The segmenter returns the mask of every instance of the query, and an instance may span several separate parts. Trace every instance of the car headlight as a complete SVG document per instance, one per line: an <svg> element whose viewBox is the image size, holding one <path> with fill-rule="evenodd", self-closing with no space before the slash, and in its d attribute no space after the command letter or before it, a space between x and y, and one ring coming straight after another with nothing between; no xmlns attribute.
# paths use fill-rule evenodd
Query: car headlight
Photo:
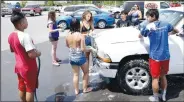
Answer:
<svg viewBox="0 0 184 102"><path fill-rule="evenodd" d="M32 12L33 12L33 10L29 10Z"/></svg>
<svg viewBox="0 0 184 102"><path fill-rule="evenodd" d="M111 62L111 60L108 54L107 54L102 51L98 51L97 53L97 57L104 62L108 62L107 63Z"/></svg>

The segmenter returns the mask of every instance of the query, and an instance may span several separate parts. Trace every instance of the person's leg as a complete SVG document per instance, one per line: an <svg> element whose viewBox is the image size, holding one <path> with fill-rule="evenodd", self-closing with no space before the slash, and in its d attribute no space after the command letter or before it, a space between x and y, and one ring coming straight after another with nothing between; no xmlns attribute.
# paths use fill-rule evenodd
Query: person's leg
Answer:
<svg viewBox="0 0 184 102"><path fill-rule="evenodd" d="M26 92L24 91L19 90L19 94L21 101L22 102L26 102Z"/></svg>
<svg viewBox="0 0 184 102"><path fill-rule="evenodd" d="M89 70L89 62L90 52L87 52L85 53L86 57L86 64L88 65L86 65L88 68Z"/></svg>
<svg viewBox="0 0 184 102"><path fill-rule="evenodd" d="M26 101L29 102L34 102L34 92L26 92Z"/></svg>
<svg viewBox="0 0 184 102"><path fill-rule="evenodd" d="M89 88L88 89L89 77L89 67L87 66L87 62L85 63L81 66L81 68L83 72L83 91L84 93L89 92L93 89Z"/></svg>
<svg viewBox="0 0 184 102"><path fill-rule="evenodd" d="M56 53L57 45L58 41L54 41L50 42L52 43L52 49L51 54L52 52L52 58L53 64L58 65L60 64L58 62L57 64Z"/></svg>
<svg viewBox="0 0 184 102"><path fill-rule="evenodd" d="M160 81L161 79L161 83L162 95L161 93L163 101L166 101L166 97L167 83L166 74L168 73L169 67L169 60L165 60L167 61L163 61L161 62L162 66L161 73Z"/></svg>
<svg viewBox="0 0 184 102"><path fill-rule="evenodd" d="M18 81L18 83L19 95L22 102L26 102L26 84L25 86L23 78L19 75L21 74L17 74L18 76L19 83Z"/></svg>
<svg viewBox="0 0 184 102"><path fill-rule="evenodd" d="M72 64L73 77L73 84L75 89L75 93L76 95L79 94L79 66L73 65Z"/></svg>
<svg viewBox="0 0 184 102"><path fill-rule="evenodd" d="M148 98L151 100L149 101L159 101L159 97L158 99L159 95L159 84L160 70L160 62L158 62L154 60L150 59L149 62L150 66L150 70L152 78L152 86L153 94L153 98L152 96Z"/></svg>

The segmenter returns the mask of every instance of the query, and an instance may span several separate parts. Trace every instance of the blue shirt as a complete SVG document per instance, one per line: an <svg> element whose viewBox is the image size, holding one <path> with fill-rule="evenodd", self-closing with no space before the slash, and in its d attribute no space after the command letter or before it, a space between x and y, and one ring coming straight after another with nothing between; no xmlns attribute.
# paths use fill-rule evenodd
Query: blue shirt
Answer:
<svg viewBox="0 0 184 102"><path fill-rule="evenodd" d="M57 31L55 32L49 33L49 37L54 38L58 38L59 36L59 31ZM57 25L56 22L50 21L49 19L48 24L49 27L49 24L53 24L53 25L52 29L55 30L53 29L57 29Z"/></svg>
<svg viewBox="0 0 184 102"><path fill-rule="evenodd" d="M144 25L143 26L141 29L141 34L145 37L147 37L148 36L150 41L150 45L149 56L151 59L161 61L170 59L169 45L168 42L168 33L172 31L173 30L173 26L170 24L166 22L160 21L156 21L152 23L155 25L155 29L149 29L148 24Z"/></svg>

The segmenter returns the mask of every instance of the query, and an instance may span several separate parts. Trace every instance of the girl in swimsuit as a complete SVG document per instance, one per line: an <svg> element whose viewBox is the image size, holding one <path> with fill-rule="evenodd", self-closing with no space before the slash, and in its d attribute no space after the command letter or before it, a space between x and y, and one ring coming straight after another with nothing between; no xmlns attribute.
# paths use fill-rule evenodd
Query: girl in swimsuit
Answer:
<svg viewBox="0 0 184 102"><path fill-rule="evenodd" d="M85 38L85 42L86 46L91 46L91 39L89 35L91 32L92 34L92 32L94 29L93 20L92 13L88 10L84 12L82 16L82 21L80 23L80 29L82 36L83 34ZM86 59L87 64L89 70L89 58L90 52L87 52L85 53L87 60Z"/></svg>
<svg viewBox="0 0 184 102"><path fill-rule="evenodd" d="M56 57L56 51L59 38L59 31L63 30L62 29L58 29L58 27L56 23L56 16L55 11L50 11L48 14L48 22L47 26L49 29L49 39L52 45L52 53L51 51L52 55L52 61L53 65L59 66L61 64L57 63L62 61Z"/></svg>
<svg viewBox="0 0 184 102"><path fill-rule="evenodd" d="M71 64L74 75L73 76L73 80L75 91L76 96L78 93L79 95L79 88L78 84L79 80L79 68L80 66L83 72L83 93L89 92L93 89L91 88L87 88L88 84L89 74L89 69L87 65L86 60L85 53L83 52L88 52L92 50L88 49L87 51L85 44L85 39L83 35L81 35L80 30L80 23L77 19L73 18L71 24L70 23L71 28L70 26L70 31L66 38L66 44L69 49L69 54L70 64Z"/></svg>
<svg viewBox="0 0 184 102"><path fill-rule="evenodd" d="M142 14L140 10L140 7L139 6L135 4L133 8L132 9L132 10L127 14L131 16L131 21L133 24L133 26L135 26L139 24L139 20L143 19L142 18Z"/></svg>

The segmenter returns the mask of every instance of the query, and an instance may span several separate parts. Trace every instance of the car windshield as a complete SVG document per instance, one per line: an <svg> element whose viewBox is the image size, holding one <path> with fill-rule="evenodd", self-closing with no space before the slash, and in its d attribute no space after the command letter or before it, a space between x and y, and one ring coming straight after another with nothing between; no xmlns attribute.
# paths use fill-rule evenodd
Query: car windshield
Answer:
<svg viewBox="0 0 184 102"><path fill-rule="evenodd" d="M168 22L174 26L184 17L184 13L182 12L176 11L166 10L162 10L164 11L160 11L160 16L159 14L160 17L158 18L162 21L164 21Z"/></svg>

